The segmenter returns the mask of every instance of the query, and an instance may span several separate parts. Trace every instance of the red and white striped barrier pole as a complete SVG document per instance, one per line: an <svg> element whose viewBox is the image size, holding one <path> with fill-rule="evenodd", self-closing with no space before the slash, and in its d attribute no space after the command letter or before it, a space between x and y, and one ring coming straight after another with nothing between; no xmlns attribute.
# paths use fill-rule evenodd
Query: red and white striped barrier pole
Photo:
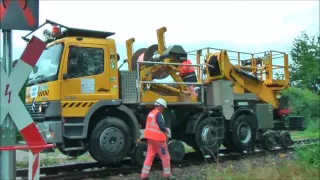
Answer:
<svg viewBox="0 0 320 180"><path fill-rule="evenodd" d="M0 125L3 121L7 114L9 113L27 144L30 146L37 145L45 145L46 143L42 137L29 113L26 109L18 94L28 77L39 58L46 47L45 43L39 39L35 37L33 37L28 44L12 72L11 72L9 76L1 69L1 95L5 97L1 97L1 114ZM38 153L43 149L32 149L33 154Z"/></svg>
<svg viewBox="0 0 320 180"><path fill-rule="evenodd" d="M30 150L29 152L29 162L28 175L28 179L31 180L39 180L40 168L39 170L40 160L40 153L33 154Z"/></svg>
<svg viewBox="0 0 320 180"><path fill-rule="evenodd" d="M39 180L40 178L40 153L35 153L37 154L32 153L32 150L37 150L37 152L40 148L42 150L48 148L52 148L54 147L53 144L45 144L47 145L35 146L22 145L16 146L0 146L0 151L13 151L20 150L29 149L29 160L28 175L28 179L31 180Z"/></svg>

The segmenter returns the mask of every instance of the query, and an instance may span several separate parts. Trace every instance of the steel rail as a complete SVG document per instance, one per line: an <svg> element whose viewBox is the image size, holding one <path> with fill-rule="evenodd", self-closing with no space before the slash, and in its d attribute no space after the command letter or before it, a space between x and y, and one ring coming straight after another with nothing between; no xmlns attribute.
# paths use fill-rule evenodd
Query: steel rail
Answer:
<svg viewBox="0 0 320 180"><path fill-rule="evenodd" d="M40 179L42 180L61 179L65 180L78 179L97 178L106 177L114 175L120 174L124 175L134 173L140 173L142 168L132 164L132 160L127 159L122 162L122 165L115 167L106 167L102 164L98 162L78 163L62 165L58 165L43 167L40 168ZM186 154L185 158L186 159L178 163L172 162L172 168L178 168L207 163L221 162L231 160L236 160L248 157L266 155L272 153L277 153L286 152L292 150L297 145L301 145L303 146L312 144L320 141L319 137L312 139L305 139L293 141L293 144L287 150L277 147L273 150L269 151L263 150L257 150L253 152L233 153L228 152L226 149L222 149L219 151L219 155L215 158L210 157L210 158L205 157L194 152ZM16 177L20 177L22 179L27 179L28 175L28 169L27 168L23 169L16 169ZM159 170L162 168L160 160L155 162L152 168L153 170L157 169ZM223 155L220 154L223 153Z"/></svg>

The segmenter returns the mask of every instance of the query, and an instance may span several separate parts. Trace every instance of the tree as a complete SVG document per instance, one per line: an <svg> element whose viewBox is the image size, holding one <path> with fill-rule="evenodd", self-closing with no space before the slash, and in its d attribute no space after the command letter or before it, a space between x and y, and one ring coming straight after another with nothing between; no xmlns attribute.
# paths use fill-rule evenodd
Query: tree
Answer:
<svg viewBox="0 0 320 180"><path fill-rule="evenodd" d="M308 89L313 92L319 94L320 92L320 38L319 34L316 35L310 38L306 33L307 32L302 32L300 36L296 38L293 43L293 46L290 53L292 58L293 62L289 67L290 75L291 85L299 88L303 88Z"/></svg>

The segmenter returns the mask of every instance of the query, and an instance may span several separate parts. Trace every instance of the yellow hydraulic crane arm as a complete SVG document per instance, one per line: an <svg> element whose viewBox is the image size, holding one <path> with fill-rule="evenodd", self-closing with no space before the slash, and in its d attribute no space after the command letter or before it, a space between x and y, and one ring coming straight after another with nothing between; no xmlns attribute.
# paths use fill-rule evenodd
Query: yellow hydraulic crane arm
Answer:
<svg viewBox="0 0 320 180"><path fill-rule="evenodd" d="M193 102L197 102L197 98L195 94L191 92L191 88L183 82L181 78L177 74L179 68L177 64L169 64L172 63L180 63L181 59L180 61L175 55L180 52L177 45L166 48L165 43L164 34L167 30L166 26L161 28L157 29L157 39L158 43L147 48L142 48L133 53L133 44L136 40L133 38L131 38L126 41L127 58L128 66L129 71L139 71L139 80L145 82L140 85L140 92L144 94L142 101L152 101L155 97L160 96L172 102L179 102L182 98L184 100L189 99ZM170 75L174 81L171 85L163 83L159 83L151 82L155 79L164 79ZM156 62L156 64L151 64L144 61L152 62ZM146 63L139 63L139 68L136 64L143 61ZM173 47L176 50L172 50Z"/></svg>
<svg viewBox="0 0 320 180"><path fill-rule="evenodd" d="M234 85L255 94L259 98L263 101L272 104L273 108L278 108L279 103L272 90L265 85L262 81L242 71L232 64L230 62L227 52L223 50L218 53L209 53L207 56L207 60L206 62L210 64L207 68L207 72L209 72L209 76L206 81L209 82L220 79L227 79L233 81Z"/></svg>
<svg viewBox="0 0 320 180"><path fill-rule="evenodd" d="M158 51L159 55L162 55L165 50L165 41L164 34L167 30L167 28L166 27L162 27L162 28L157 29L157 33L158 47Z"/></svg>
<svg viewBox="0 0 320 180"><path fill-rule="evenodd" d="M133 38L131 38L127 40L126 43L127 58L128 66L129 71L132 71L132 67L131 69L132 65L131 67L133 52L133 44L135 41L135 39Z"/></svg>

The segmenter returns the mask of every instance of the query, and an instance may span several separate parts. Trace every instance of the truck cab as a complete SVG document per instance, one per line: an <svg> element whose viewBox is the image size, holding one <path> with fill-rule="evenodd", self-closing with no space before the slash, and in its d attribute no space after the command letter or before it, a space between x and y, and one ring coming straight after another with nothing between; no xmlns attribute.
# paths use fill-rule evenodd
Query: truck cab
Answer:
<svg viewBox="0 0 320 180"><path fill-rule="evenodd" d="M52 30L45 30L44 34L48 43L46 48L42 54L30 75L26 84L26 95L25 104L29 112L36 123L40 131L47 142L56 144L60 151L69 155L73 153L77 154L86 152L84 145L86 137L86 131L84 119L92 105L97 101L106 100L119 100L118 73L117 63L119 56L116 52L115 40L108 38L116 33L109 32L95 31L71 28L66 28L62 25L56 27L57 23L49 21L52 26ZM72 148L68 149L69 143Z"/></svg>
<svg viewBox="0 0 320 180"><path fill-rule="evenodd" d="M37 63L36 66L30 75L27 84L26 99L26 103L31 103L33 99L37 102L48 101L61 101L61 103L77 100L78 101L86 99L117 99L118 97L117 88L115 78L118 74L117 67L117 59L115 43L114 39L105 39L115 33L103 32L88 32L88 30L74 29L69 29L64 32L66 37L54 41L48 44L46 49L42 54ZM96 87L99 93L92 96L92 94ZM38 93L30 93L34 92Z"/></svg>

